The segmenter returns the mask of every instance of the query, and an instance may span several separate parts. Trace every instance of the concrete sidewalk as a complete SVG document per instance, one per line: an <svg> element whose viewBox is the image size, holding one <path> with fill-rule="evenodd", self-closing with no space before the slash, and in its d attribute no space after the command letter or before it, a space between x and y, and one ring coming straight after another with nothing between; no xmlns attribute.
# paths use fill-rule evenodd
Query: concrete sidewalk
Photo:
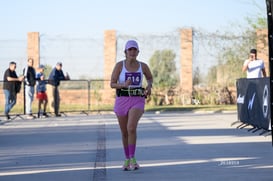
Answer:
<svg viewBox="0 0 273 181"><path fill-rule="evenodd" d="M22 181L49 180L83 181L88 180L111 180L115 181L126 180L199 180L205 181L218 180L272 180L273 156L273 149L271 143L271 136L260 136L258 132L254 133L248 132L247 128L238 129L230 124L237 120L237 113L198 113L180 113L176 112L160 114L146 113L140 121L138 129L138 139L136 157L141 167L139 170L126 172L121 170L124 158L119 127L114 114L94 115L85 116L81 115L56 118L29 120L16 119L10 122L0 122L0 181L18 180Z"/></svg>

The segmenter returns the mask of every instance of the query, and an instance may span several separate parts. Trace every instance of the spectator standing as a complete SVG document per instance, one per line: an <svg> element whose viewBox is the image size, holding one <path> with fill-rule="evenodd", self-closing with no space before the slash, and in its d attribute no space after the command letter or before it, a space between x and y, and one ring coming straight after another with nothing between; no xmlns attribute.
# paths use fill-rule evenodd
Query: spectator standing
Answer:
<svg viewBox="0 0 273 181"><path fill-rule="evenodd" d="M9 113L16 103L17 97L17 93L19 93L21 87L21 83L24 79L24 76L22 76L18 77L15 70L16 68L16 62L13 61L9 63L9 68L5 71L3 81L4 79L3 88L3 89L5 97L5 108L4 113L8 121L9 120L11 119Z"/></svg>
<svg viewBox="0 0 273 181"><path fill-rule="evenodd" d="M34 60L31 58L29 58L27 62L28 66L23 70L23 73L25 77L25 105L27 117L27 119L31 119L35 118L32 113L32 104L34 97L35 90L34 87L36 83L36 73L34 67L33 69Z"/></svg>
<svg viewBox="0 0 273 181"><path fill-rule="evenodd" d="M59 113L60 101L60 96L58 87L59 87L61 79L62 80L68 80L70 79L68 75L66 77L64 74L62 68L62 63L60 62L58 62L51 72L49 76L50 91L49 89L48 92L53 96L49 96L49 103L54 109L54 113L56 117L60 117L62 115Z"/></svg>
<svg viewBox="0 0 273 181"><path fill-rule="evenodd" d="M44 72L45 66L40 64L37 70L36 77L37 82L36 87L36 97L38 100L38 118L42 117L40 116L48 117L47 112L46 114L46 109L48 101L48 99L46 91L46 82ZM43 105L43 111L42 108L42 103Z"/></svg>
<svg viewBox="0 0 273 181"><path fill-rule="evenodd" d="M242 69L243 72L247 72L247 78L257 78L266 77L266 73L265 69L264 62L263 60L257 58L257 50L255 49L251 49L250 52L249 57L246 61L245 59Z"/></svg>

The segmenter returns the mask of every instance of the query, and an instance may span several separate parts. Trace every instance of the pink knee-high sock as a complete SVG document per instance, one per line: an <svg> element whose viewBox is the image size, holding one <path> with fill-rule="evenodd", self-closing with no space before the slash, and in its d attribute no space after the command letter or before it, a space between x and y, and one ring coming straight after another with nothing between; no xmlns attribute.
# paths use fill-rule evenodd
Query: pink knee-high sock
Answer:
<svg viewBox="0 0 273 181"><path fill-rule="evenodd" d="M136 145L134 144L130 144L128 145L129 151L129 158L131 158L135 156Z"/></svg>
<svg viewBox="0 0 273 181"><path fill-rule="evenodd" d="M129 147L127 146L128 147L124 147L124 151L126 159L127 159L131 158L129 156Z"/></svg>

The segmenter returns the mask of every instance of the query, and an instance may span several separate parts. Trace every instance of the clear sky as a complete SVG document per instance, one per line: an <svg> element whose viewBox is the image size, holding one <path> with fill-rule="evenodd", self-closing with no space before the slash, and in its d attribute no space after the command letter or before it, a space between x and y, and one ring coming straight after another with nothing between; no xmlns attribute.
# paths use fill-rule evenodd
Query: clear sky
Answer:
<svg viewBox="0 0 273 181"><path fill-rule="evenodd" d="M252 16L266 10L265 0L139 0L135 1L123 0L33 0L2 0L0 3L0 39L7 38L15 38L26 37L26 32L36 31L49 34L66 34L78 36L102 36L104 30L112 29L129 34L134 33L158 33L172 31L177 28L186 27L198 27L210 31L215 31L227 26L231 23L236 22L245 22L244 19L247 16Z"/></svg>
<svg viewBox="0 0 273 181"><path fill-rule="evenodd" d="M158 34L169 34L181 28L187 27L191 27L211 32L219 31L233 28L230 24L245 25L245 17L257 17L257 14L266 17L266 7L265 0L138 0L134 1L130 0L0 0L0 75L2 75L10 60L17 60L18 72L20 72L26 61L26 46L27 32L40 32L41 46L40 44L41 58L41 63L48 64L54 67L56 60L66 61L64 67L73 77L77 77L80 73L85 74L89 74L93 73L92 77L101 77L103 74L103 41L104 31L113 29L122 35L131 35L135 36L139 34L153 35ZM147 61L150 57L153 50L146 46L142 43L141 47L145 47L146 53L142 50L139 58L143 58ZM211 60L204 63L198 62L201 67L209 67ZM123 52L119 48L118 53L118 58L124 57ZM60 36L65 38L60 42L54 42L54 38L58 40ZM83 50L83 46L90 44L93 40L93 45ZM74 44L70 46L69 38L74 38ZM79 46L77 40L78 36L81 41ZM96 39L100 39L102 41L96 44ZM75 59L78 61L76 66L74 65ZM63 48L61 51L57 48ZM79 62L81 58L83 63Z"/></svg>

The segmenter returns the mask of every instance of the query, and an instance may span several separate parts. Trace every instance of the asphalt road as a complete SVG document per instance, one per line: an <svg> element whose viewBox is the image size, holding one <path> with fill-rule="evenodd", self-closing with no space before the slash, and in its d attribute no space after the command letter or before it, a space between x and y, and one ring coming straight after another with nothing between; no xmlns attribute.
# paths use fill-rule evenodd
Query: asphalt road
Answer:
<svg viewBox="0 0 273 181"><path fill-rule="evenodd" d="M88 115L69 115L65 117L28 120L17 118L11 121L0 121L0 181L40 181L63 180L70 181L111 180L115 181L126 180L155 180L159 181L174 180L184 180L188 181L199 180L205 181L218 180L255 180L272 181L273 155L273 149L270 136L259 135L259 131L254 133L248 131L249 127L237 129L238 124L230 125L237 120L237 113L184 113L174 112L157 114L153 113L145 113L139 123L136 157L141 167L139 170L126 172L121 170L124 158L119 129L116 118L113 114Z"/></svg>

